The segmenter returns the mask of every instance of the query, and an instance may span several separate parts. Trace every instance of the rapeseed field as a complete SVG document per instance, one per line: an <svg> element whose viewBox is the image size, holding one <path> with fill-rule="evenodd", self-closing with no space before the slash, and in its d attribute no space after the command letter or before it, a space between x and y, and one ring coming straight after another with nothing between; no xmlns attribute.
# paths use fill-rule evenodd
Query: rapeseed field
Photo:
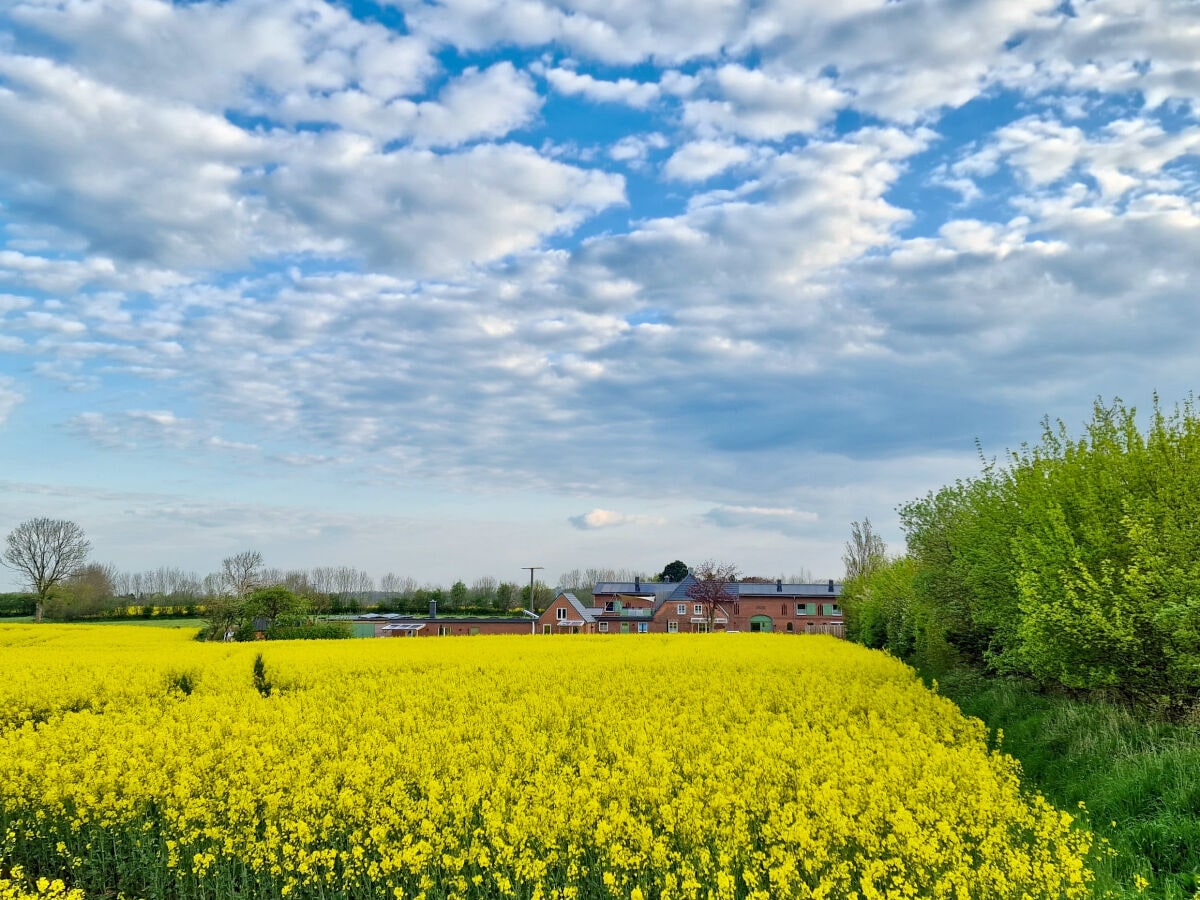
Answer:
<svg viewBox="0 0 1200 900"><path fill-rule="evenodd" d="M823 636L663 635L612 637L497 637L254 644L198 644L179 632L117 627L0 626L0 900L110 898L377 898L425 900L480 898L721 898L1076 898L1088 895L1091 835L1039 796L1022 791L1015 762L987 748L984 727L920 684L910 669L888 656Z"/></svg>

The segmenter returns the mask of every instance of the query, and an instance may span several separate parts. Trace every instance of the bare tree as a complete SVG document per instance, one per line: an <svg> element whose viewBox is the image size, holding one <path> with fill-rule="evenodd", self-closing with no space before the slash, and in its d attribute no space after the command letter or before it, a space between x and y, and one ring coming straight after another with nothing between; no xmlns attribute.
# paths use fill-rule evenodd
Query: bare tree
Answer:
<svg viewBox="0 0 1200 900"><path fill-rule="evenodd" d="M24 576L28 585L36 594L35 621L42 622L45 602L54 587L74 574L85 564L91 545L81 528L75 522L45 518L35 518L21 524L8 535L2 561L4 565L15 570Z"/></svg>
<svg viewBox="0 0 1200 900"><path fill-rule="evenodd" d="M263 561L261 553L257 551L245 551L234 556L225 558L222 562L221 576L225 586L235 597L242 598L260 585L260 571Z"/></svg>
<svg viewBox="0 0 1200 900"><path fill-rule="evenodd" d="M494 603L498 582L493 576L482 576L473 581L470 589L471 603L476 606L489 606Z"/></svg>
<svg viewBox="0 0 1200 900"><path fill-rule="evenodd" d="M717 611L722 604L731 603L737 599L737 594L729 589L729 585L736 582L738 575L738 568L733 564L708 559L693 568L692 573L698 582L687 589L687 595L698 603L702 604L708 632L712 632Z"/></svg>
<svg viewBox="0 0 1200 900"><path fill-rule="evenodd" d="M411 595L419 588L415 579L409 576L402 576L389 572L381 578L379 585L380 591L389 597L406 597Z"/></svg>
<svg viewBox="0 0 1200 900"><path fill-rule="evenodd" d="M843 557L845 568L845 577L847 581L862 575L870 574L887 560L887 547L885 541L874 530L869 518L865 518L861 523L856 521L852 523L850 540L846 542Z"/></svg>

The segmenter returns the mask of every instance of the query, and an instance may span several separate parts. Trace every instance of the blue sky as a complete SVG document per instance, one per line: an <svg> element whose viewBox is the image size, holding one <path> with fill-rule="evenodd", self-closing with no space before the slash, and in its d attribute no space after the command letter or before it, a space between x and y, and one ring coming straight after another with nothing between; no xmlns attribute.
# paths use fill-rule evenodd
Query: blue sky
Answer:
<svg viewBox="0 0 1200 900"><path fill-rule="evenodd" d="M871 517L899 549L895 505L977 469L976 438L990 455L1037 438L1043 415L1081 424L1095 398L1180 400L1196 387L1200 245L1200 4L1149 0L920 2L771 0L414 0L349 5L308 0L166 3L155 0L16 0L0 10L0 531L38 514L77 520L92 538L95 557L129 570L169 565L208 573L228 554L254 547L278 568L343 565L441 583L487 575L520 581L522 566L658 569L673 558L734 560L747 574L837 576L850 521Z"/></svg>

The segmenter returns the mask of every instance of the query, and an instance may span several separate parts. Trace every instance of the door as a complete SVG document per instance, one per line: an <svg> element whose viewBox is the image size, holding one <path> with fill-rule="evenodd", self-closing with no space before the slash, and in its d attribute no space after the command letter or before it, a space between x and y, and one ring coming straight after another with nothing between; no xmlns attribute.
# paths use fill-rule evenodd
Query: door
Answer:
<svg viewBox="0 0 1200 900"><path fill-rule="evenodd" d="M750 632L771 632L773 624L771 617L764 615L756 615L751 618L750 623Z"/></svg>

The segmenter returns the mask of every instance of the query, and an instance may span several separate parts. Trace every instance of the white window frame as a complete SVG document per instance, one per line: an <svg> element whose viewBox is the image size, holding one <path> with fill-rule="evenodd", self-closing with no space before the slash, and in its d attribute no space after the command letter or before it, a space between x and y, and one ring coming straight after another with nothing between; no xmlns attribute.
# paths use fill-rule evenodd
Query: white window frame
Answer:
<svg viewBox="0 0 1200 900"><path fill-rule="evenodd" d="M452 632L450 625L438 625L438 636L450 636Z"/></svg>
<svg viewBox="0 0 1200 900"><path fill-rule="evenodd" d="M704 604L700 603L694 604L693 613L694 616L700 616L704 615Z"/></svg>
<svg viewBox="0 0 1200 900"><path fill-rule="evenodd" d="M678 622L675 620L667 620L667 633L678 633Z"/></svg>
<svg viewBox="0 0 1200 900"><path fill-rule="evenodd" d="M648 633L648 622L638 622L638 633L643 634Z"/></svg>
<svg viewBox="0 0 1200 900"><path fill-rule="evenodd" d="M556 610L556 617L559 621L567 619L567 609L564 607L558 607Z"/></svg>
<svg viewBox="0 0 1200 900"><path fill-rule="evenodd" d="M677 615L686 616L687 612L687 603L677 603Z"/></svg>
<svg viewBox="0 0 1200 900"><path fill-rule="evenodd" d="M609 622L602 621L597 624L597 629L599 633L608 633L609 629Z"/></svg>

